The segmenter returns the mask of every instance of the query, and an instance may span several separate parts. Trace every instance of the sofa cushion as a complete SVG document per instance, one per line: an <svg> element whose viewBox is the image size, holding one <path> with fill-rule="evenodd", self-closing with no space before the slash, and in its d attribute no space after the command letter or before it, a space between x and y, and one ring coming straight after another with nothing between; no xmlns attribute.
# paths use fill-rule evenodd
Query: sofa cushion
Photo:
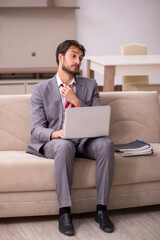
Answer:
<svg viewBox="0 0 160 240"><path fill-rule="evenodd" d="M0 192L24 191L55 190L54 173L54 159L49 159L43 158L29 154L23 151L0 151L0 167L1 171L0 178ZM73 188L78 188L95 187L95 177L94 179L95 171L95 165L94 161L89 160L85 159L80 159L76 158L74 166L74 183ZM85 178L81 176L85 174Z"/></svg>
<svg viewBox="0 0 160 240"><path fill-rule="evenodd" d="M115 153L116 164L115 165L114 179L113 184L115 185L119 185L135 183L142 183L160 180L160 144L156 144L152 143L151 146L153 147L154 153L153 155L125 157L121 156L119 153Z"/></svg>
<svg viewBox="0 0 160 240"><path fill-rule="evenodd" d="M41 158L30 154L28 154L23 151L0 151L0 167L1 171L0 178L0 192L41 191L55 190L54 173L54 160L50 159ZM160 144L152 144L154 149L154 154L150 156L124 157L117 153L115 153L115 172L114 176L113 185L119 185L144 182L156 181L160 180L160 163L159 159L160 153ZM82 159L76 158L74 166L74 175L73 184L72 188L76 189L83 188L95 188L95 160Z"/></svg>

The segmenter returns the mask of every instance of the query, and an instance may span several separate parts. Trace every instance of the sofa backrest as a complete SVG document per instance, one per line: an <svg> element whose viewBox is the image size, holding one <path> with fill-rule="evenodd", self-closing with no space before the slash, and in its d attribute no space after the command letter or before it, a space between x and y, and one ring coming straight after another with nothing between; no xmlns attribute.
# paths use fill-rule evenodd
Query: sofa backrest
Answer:
<svg viewBox="0 0 160 240"><path fill-rule="evenodd" d="M30 106L30 95L0 95L0 150L6 151L9 150L26 150L29 141L30 135L30 116L29 112Z"/></svg>
<svg viewBox="0 0 160 240"><path fill-rule="evenodd" d="M104 93L100 93L102 104L107 105L111 105L111 116L110 133L109 137L113 142L114 144L125 143L136 139L140 139L151 143L154 142L160 142L160 114L159 101L158 96L156 92L108 92ZM0 98L0 150L15 150L26 151L30 137L30 95L1 95Z"/></svg>
<svg viewBox="0 0 160 240"><path fill-rule="evenodd" d="M159 100L157 92L143 92L139 91L135 92L127 92L121 91L123 92L109 92L100 94L102 104L107 105L107 104L111 106L111 117L110 132L109 137L113 142L115 144L121 144L129 142L138 139L151 143L155 142L160 143L160 115Z"/></svg>

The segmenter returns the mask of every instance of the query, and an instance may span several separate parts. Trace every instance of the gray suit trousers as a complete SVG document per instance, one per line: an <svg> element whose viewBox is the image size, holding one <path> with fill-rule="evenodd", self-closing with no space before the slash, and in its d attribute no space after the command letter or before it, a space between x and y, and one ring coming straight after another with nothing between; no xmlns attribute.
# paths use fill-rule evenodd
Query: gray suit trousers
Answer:
<svg viewBox="0 0 160 240"><path fill-rule="evenodd" d="M73 166L75 155L76 155L96 161L96 174L97 200L97 204L107 205L109 201L109 195L113 177L114 167L114 150L112 142L108 138L102 137L97 138L79 139L68 140L59 138L60 139L52 139L50 142L46 143L43 149L45 158L50 158L55 160L54 168L54 172L56 187L56 191L60 208L70 206L72 205L71 198L71 187L73 179Z"/></svg>

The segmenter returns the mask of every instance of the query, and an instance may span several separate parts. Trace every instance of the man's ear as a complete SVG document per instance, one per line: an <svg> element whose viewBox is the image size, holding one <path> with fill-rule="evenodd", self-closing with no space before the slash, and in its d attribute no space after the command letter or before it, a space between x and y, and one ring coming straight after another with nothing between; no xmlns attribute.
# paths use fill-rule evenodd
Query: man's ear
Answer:
<svg viewBox="0 0 160 240"><path fill-rule="evenodd" d="M63 59L63 54L61 53L60 52L58 56L59 62L60 63L62 63Z"/></svg>

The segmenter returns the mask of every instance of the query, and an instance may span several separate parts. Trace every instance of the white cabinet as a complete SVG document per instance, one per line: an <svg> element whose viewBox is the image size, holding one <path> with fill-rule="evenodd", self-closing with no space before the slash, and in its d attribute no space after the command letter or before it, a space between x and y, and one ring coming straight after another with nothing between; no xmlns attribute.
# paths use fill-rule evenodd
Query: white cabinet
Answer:
<svg viewBox="0 0 160 240"><path fill-rule="evenodd" d="M23 94L31 94L32 92L32 87L36 84L40 82L45 81L45 79L42 80L38 79L37 80L35 79L30 80L26 79L22 80L17 80L11 79L13 80L0 80L0 95L12 95Z"/></svg>
<svg viewBox="0 0 160 240"><path fill-rule="evenodd" d="M23 80L0 80L0 95L16 94L25 94L25 81Z"/></svg>
<svg viewBox="0 0 160 240"><path fill-rule="evenodd" d="M32 87L36 84L40 82L45 81L45 79L41 80L37 80L33 79L34 80L26 80L25 83L25 93L27 94L31 94L32 92Z"/></svg>
<svg viewBox="0 0 160 240"><path fill-rule="evenodd" d="M47 67L49 68L43 67L45 68L0 68L0 95L13 94L31 94L33 85L46 80L54 76L57 71L57 67Z"/></svg>

